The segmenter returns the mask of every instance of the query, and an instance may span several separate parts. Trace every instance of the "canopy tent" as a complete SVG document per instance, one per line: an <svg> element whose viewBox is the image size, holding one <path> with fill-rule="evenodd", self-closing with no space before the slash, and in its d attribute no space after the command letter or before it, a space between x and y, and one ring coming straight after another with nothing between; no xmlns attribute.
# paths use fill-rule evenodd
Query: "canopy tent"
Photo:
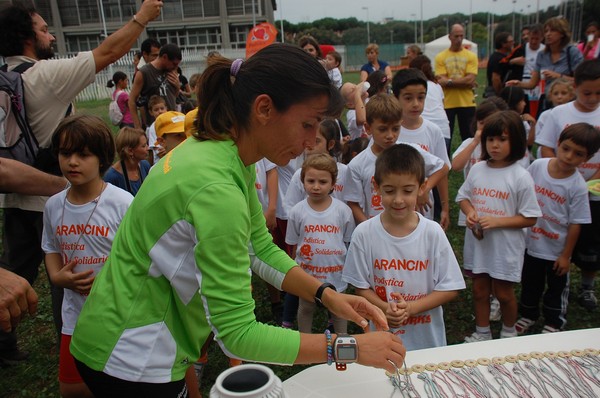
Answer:
<svg viewBox="0 0 600 398"><path fill-rule="evenodd" d="M450 47L450 41L448 35L445 35L425 44L424 55L431 59L432 63L432 67L435 68L435 56L440 52ZM478 44L464 38L463 42L463 46L467 49L473 52L478 55Z"/></svg>

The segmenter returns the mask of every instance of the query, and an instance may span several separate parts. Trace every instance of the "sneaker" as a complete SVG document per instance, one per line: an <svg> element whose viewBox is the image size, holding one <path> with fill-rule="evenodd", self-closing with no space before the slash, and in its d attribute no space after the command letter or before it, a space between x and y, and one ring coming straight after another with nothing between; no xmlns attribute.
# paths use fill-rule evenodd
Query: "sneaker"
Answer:
<svg viewBox="0 0 600 398"><path fill-rule="evenodd" d="M522 335L528 332L531 327L536 323L532 320L527 318L522 317L520 318L519 318L515 325L517 335Z"/></svg>
<svg viewBox="0 0 600 398"><path fill-rule="evenodd" d="M0 367L4 367L16 365L22 362L27 360L29 356L29 352L18 350L20 349L16 348L11 350L4 350L0 351Z"/></svg>
<svg viewBox="0 0 600 398"><path fill-rule="evenodd" d="M589 289L584 289L586 290L582 290L578 297L578 302L581 306L590 311L591 311L597 308L597 299L594 294L594 291Z"/></svg>
<svg viewBox="0 0 600 398"><path fill-rule="evenodd" d="M502 339L506 338L510 338L517 337L518 336L518 332L507 332L503 330L501 330L500 334L500 338Z"/></svg>
<svg viewBox="0 0 600 398"><path fill-rule="evenodd" d="M474 342L487 341L492 340L492 336L491 334L474 332L470 336L466 336L464 340L465 343L470 343Z"/></svg>
<svg viewBox="0 0 600 398"><path fill-rule="evenodd" d="M497 298L493 296L490 296L490 313L489 320L492 321L500 321L502 316L501 310L500 308L500 304Z"/></svg>
<svg viewBox="0 0 600 398"><path fill-rule="evenodd" d="M544 325L544 326L541 332L543 334L553 333L560 332L561 330L554 327L550 325Z"/></svg>

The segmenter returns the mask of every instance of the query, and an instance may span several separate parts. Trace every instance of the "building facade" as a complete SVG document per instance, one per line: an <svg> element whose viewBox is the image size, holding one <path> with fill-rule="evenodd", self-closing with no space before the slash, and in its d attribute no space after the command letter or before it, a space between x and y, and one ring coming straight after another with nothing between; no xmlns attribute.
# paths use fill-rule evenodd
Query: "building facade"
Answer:
<svg viewBox="0 0 600 398"><path fill-rule="evenodd" d="M145 32L140 36L139 43L148 37L156 38L161 44L174 43L183 49L206 51L226 49L244 49L247 35L253 24L267 21L273 23L276 6L275 0L164 0L164 4L160 17L149 24ZM118 29L131 18L141 4L142 0L29 0L49 25L49 31L56 36L57 52L62 55L72 54L96 48L104 37ZM10 0L0 0L0 4L12 2Z"/></svg>

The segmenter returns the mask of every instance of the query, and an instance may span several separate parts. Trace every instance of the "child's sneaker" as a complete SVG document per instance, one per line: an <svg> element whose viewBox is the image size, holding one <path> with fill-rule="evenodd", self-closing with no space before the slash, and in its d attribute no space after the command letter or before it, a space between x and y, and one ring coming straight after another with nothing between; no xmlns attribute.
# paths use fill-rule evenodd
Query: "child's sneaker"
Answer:
<svg viewBox="0 0 600 398"><path fill-rule="evenodd" d="M500 333L500 338L502 339L506 338L510 338L517 337L518 336L518 332L508 332L504 330L501 330Z"/></svg>
<svg viewBox="0 0 600 398"><path fill-rule="evenodd" d="M597 299L594 294L594 291L590 289L586 289L582 290L578 297L578 301L581 306L590 311L594 310L597 306Z"/></svg>
<svg viewBox="0 0 600 398"><path fill-rule="evenodd" d="M487 341L492 340L492 336L491 333L483 333L473 332L470 336L466 336L464 340L465 343L470 343L474 342Z"/></svg>
<svg viewBox="0 0 600 398"><path fill-rule="evenodd" d="M515 325L515 328L517 332L517 335L522 335L528 332L528 331L535 323L536 322L532 320L527 318L522 317L520 318L519 318Z"/></svg>
<svg viewBox="0 0 600 398"><path fill-rule="evenodd" d="M544 326L541 332L543 334L553 333L560 332L561 330L554 327L550 325L544 325Z"/></svg>
<svg viewBox="0 0 600 398"><path fill-rule="evenodd" d="M502 316L500 305L500 304L497 298L493 296L490 296L490 313L489 320L492 321L500 321Z"/></svg>

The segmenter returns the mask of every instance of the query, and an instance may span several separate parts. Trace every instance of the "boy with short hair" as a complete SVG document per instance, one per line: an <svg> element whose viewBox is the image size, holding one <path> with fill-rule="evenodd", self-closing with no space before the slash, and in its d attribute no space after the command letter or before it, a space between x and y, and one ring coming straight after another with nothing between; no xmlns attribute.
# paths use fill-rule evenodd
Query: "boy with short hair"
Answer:
<svg viewBox="0 0 600 398"><path fill-rule="evenodd" d="M591 219L587 186L583 178L577 171L577 167L587 161L600 147L600 133L589 123L575 123L566 128L560 135L556 157L538 159L529 166L528 170L534 180L537 200L543 213L534 226L527 230L526 249L521 282L520 318L515 325L518 334L524 334L534 325L540 314L539 302L543 295L544 333L556 332L562 330L566 324L569 284L569 271L573 250L581 230L581 224L591 224ZM547 288L544 294L544 287L547 280Z"/></svg>
<svg viewBox="0 0 600 398"><path fill-rule="evenodd" d="M381 202L381 197L377 192L373 183L373 178L377 156L384 150L396 144L400 129L402 114L402 109L397 99L388 94L377 94L366 105L366 129L372 137L372 144L358 155L348 164L349 174L345 191L344 197L352 211L357 224L380 213L383 209ZM441 159L423 150L418 145L413 144L424 158L425 164L425 171L427 178L422 196L419 197L419 205L427 201L430 189L446 176L449 169ZM360 203L364 203L365 209L361 208Z"/></svg>
<svg viewBox="0 0 600 398"><path fill-rule="evenodd" d="M385 149L377 158L374 176L375 189L381 195L382 213L357 226L353 235L342 274L342 280L355 286L357 294L364 297L385 312L389 324L395 334L400 335L407 350L412 350L447 345L441 305L455 298L459 290L465 288L465 283L451 246L440 226L416 212L418 196L425 190L425 170L423 158L415 147L408 144L398 144Z"/></svg>
<svg viewBox="0 0 600 398"><path fill-rule="evenodd" d="M600 135L600 59L582 61L574 70L574 81L576 96L574 101L558 106L550 110L536 137L536 143L542 146L541 153L543 157L554 157L560 133L569 125L580 122L585 122L595 126ZM600 268L600 196L589 195L592 223L582 225L581 231L573 253L573 262L582 270L581 283L578 301L585 309L592 310L597 307L597 299L594 293L594 280L597 272ZM591 157L588 161L579 166L578 170L586 181L600 179L600 152L590 153Z"/></svg>
<svg viewBox="0 0 600 398"><path fill-rule="evenodd" d="M152 165L159 161L166 153L163 147L157 143L157 136L155 126L155 121L147 128L146 133L148 140L148 162ZM167 112L167 107L166 100L162 97L158 95L152 95L148 102L148 109L150 114L155 120L160 115Z"/></svg>
<svg viewBox="0 0 600 398"><path fill-rule="evenodd" d="M401 104L402 112L402 120L400 134L398 142L408 142L420 145L422 149L442 159L447 166L451 167L442 131L437 125L425 119L421 115L423 111L427 94L428 80L421 70L413 68L409 68L398 71L392 81L392 91ZM443 229L447 229L449 222L449 202L448 177L446 176L436 186L439 193L436 197L439 214L439 222ZM431 209L424 214L428 219L433 219L433 212Z"/></svg>
<svg viewBox="0 0 600 398"><path fill-rule="evenodd" d="M330 51L325 58L325 67L327 71L330 80L334 86L339 90L342 86L342 75L340 70L340 66L342 61L341 55L336 51Z"/></svg>
<svg viewBox="0 0 600 398"><path fill-rule="evenodd" d="M155 121L157 137L157 142L163 147L164 147L167 154L186 139L188 136L185 131L185 115L182 113L174 111L168 111L158 116Z"/></svg>

